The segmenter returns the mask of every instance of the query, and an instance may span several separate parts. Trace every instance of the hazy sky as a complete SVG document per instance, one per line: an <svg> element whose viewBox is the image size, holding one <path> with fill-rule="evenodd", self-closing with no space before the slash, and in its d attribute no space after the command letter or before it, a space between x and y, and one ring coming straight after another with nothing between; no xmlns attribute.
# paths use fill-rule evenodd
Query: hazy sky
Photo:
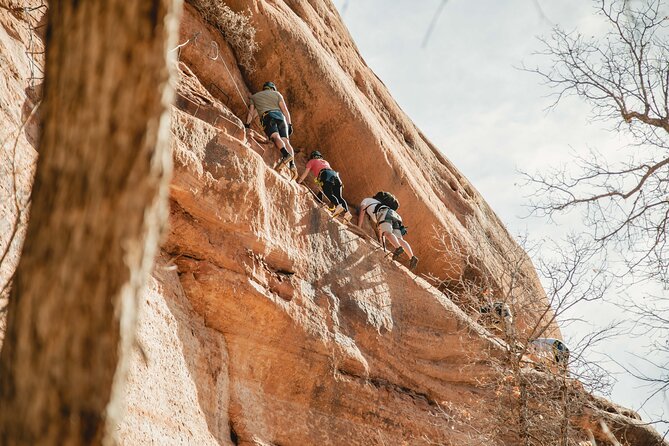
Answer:
<svg viewBox="0 0 669 446"><path fill-rule="evenodd" d="M602 123L590 123L590 108L577 98L569 98L552 111L545 111L552 101L547 96L551 92L537 76L517 69L523 63L529 66L541 61L532 53L542 48L537 36L548 36L555 23L568 30L578 29L585 34L601 32L605 24L595 16L594 4L586 0L448 0L435 24L427 45L422 47L427 30L443 0L334 0L365 60L383 81L404 110L425 133L477 188L503 221L512 234L528 234L536 240L560 230L579 229L580 219L575 215L561 220L562 228L556 228L537 218L525 218L528 189L523 184L519 170L532 172L569 162L572 153L596 148L612 157L620 156L624 143ZM637 410L647 395L647 390L629 376L620 375L612 396L612 400ZM591 329L597 329L620 315L614 306L599 303L575 308L575 314L589 320ZM639 340L622 338L599 348L626 363L638 363L630 353L641 352ZM666 398L658 397L641 412L647 420L669 410ZM564 330L566 339L578 334Z"/></svg>

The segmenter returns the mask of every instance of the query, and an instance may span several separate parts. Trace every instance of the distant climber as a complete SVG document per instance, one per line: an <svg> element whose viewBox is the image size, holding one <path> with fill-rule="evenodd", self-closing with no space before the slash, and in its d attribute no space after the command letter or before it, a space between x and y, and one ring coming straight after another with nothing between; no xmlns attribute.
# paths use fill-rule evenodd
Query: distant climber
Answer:
<svg viewBox="0 0 669 446"><path fill-rule="evenodd" d="M290 113L283 97L277 90L276 85L272 82L265 82L263 86L263 90L253 94L250 98L251 103L245 124L245 128L249 128L254 115L258 114L262 126L268 138L272 140L276 148L280 150L282 156L275 168L277 171L287 164L291 173L291 179L297 178L297 170L294 161L294 151L290 143L289 138L293 131Z"/></svg>
<svg viewBox="0 0 669 446"><path fill-rule="evenodd" d="M493 302L484 305L480 307L479 312L483 315L487 315L492 316L492 323L499 323L503 321L506 324L511 324L513 321L513 317L509 305L503 302Z"/></svg>
<svg viewBox="0 0 669 446"><path fill-rule="evenodd" d="M363 199L360 205L360 211L357 224L361 228L366 214L374 224L378 239L382 240L385 236L395 249L393 253L393 260L397 260L405 252L410 258L409 269L414 270L418 263L418 259L414 254L409 244L403 238L407 231L402 222L401 216L396 212L399 207L399 203L393 195L387 192L378 192L375 196Z"/></svg>
<svg viewBox="0 0 669 446"><path fill-rule="evenodd" d="M338 172L334 171L319 151L312 151L303 173L297 182L300 184L304 181L310 172L314 175L315 181L319 186L322 192L333 205L332 213L333 217L343 214L345 220L350 220L351 216L349 212L347 203L342 196L342 191L343 185L339 176Z"/></svg>
<svg viewBox="0 0 669 446"><path fill-rule="evenodd" d="M531 341L530 343L533 348L539 352L542 352L549 355L555 362L557 364L564 367L567 367L569 360L570 352L566 345L560 340L553 338L538 338Z"/></svg>
<svg viewBox="0 0 669 446"><path fill-rule="evenodd" d="M487 300L489 301L480 306L479 311L481 325L490 330L503 332L506 336L507 340L515 339L515 328L513 324L513 316L509 305L503 302Z"/></svg>

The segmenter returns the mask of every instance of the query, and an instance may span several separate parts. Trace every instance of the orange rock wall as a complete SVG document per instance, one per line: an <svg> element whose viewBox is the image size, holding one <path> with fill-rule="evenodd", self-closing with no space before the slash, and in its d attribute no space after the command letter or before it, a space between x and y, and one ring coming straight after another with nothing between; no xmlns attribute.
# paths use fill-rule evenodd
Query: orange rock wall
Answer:
<svg viewBox="0 0 669 446"><path fill-rule="evenodd" d="M389 190L396 194L401 204L400 212L410 231L407 238L420 260L417 274L429 274L452 283L465 279L481 282L487 281L498 291L498 295L520 311L519 327L532 326L533 322L523 309L546 303L545 295L530 260L524 255L518 260L509 257L520 249L499 219L472 185L447 158L449 147L438 149L431 144L392 98L384 84L366 64L331 1L327 0L244 1L232 0L226 2L237 10L250 12L261 44L255 72L245 75L250 89L259 89L266 80L274 81L287 99L295 127L293 146L320 150L340 173L345 186L344 196L353 205L380 190ZM511 285L510 271L512 267L524 277L525 289L516 296L505 296ZM456 246L459 250L444 249L436 239L437 235L445 237L448 247Z"/></svg>
<svg viewBox="0 0 669 446"><path fill-rule="evenodd" d="M415 128L362 59L329 1L290 1L228 2L237 8L251 8L261 46L256 73L240 73L233 52L217 30L206 24L194 8L186 4L181 31L178 90L172 125L175 172L171 190L170 228L149 287L142 298L137 342L129 375L125 420L117 427L123 444L272 445L503 445L504 441L486 434L497 398L486 386L497 373L490 360L503 355L503 344L419 275L390 260L376 244L332 220L305 190L268 168L277 155L275 150L249 139L242 128L248 92L268 78L277 82L288 99L296 124L295 145L323 151L344 177L346 197L353 203L381 188L396 191L424 272L454 280L467 273L464 258L474 256L478 274L490 274L500 288L506 283L504 255L518 247L473 187ZM3 115L0 136L11 135L37 100L26 80L30 70L23 53L30 37L25 16L0 9L0 66L0 99ZM36 123L20 131L15 158L22 174L18 189L27 196L35 152ZM432 238L433 225L466 251L440 259ZM546 304L530 262L525 258L522 271L535 288L518 303ZM13 188L5 174L0 177L3 195ZM2 225L13 216L11 208L2 207ZM9 254L18 257L18 241ZM1 169L9 168L3 153ZM1 247L8 237L0 232Z"/></svg>

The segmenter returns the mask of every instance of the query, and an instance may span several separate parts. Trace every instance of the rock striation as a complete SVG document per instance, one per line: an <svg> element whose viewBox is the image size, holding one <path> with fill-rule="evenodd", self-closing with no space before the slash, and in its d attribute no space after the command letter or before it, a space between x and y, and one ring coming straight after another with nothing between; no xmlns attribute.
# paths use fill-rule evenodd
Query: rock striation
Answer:
<svg viewBox="0 0 669 446"><path fill-rule="evenodd" d="M142 299L138 338L129 375L126 416L118 430L124 444L270 445L515 445L512 433L489 428L504 419L495 383L510 372L502 367L508 346L474 319L468 306L445 295L466 294L462 283L487 284L500 291L512 280L507 266L513 263L527 286L510 302L517 311L516 330L529 331L548 304L528 256L512 257L520 248L476 190L426 138L396 104L381 81L368 69L331 2L322 0L228 1L235 11L248 10L260 44L254 72L240 71L234 51L220 32L190 3L185 4L181 27L181 46L174 51L179 75L172 125L175 172L171 187L170 226L149 287ZM391 190L399 197L410 240L421 260L417 276L390 259L379 244L331 218L307 191L270 168L278 153L256 132L244 131L247 97L266 80L274 80L285 95L295 122L294 146L299 147L298 165L303 168L306 151L320 149L344 178L346 198L353 204L378 190ZM22 126L39 99L39 80L30 81L31 65L24 52L31 41L40 46L39 19L11 5L0 9L0 65L7 68L0 77L3 154L0 167L17 175L0 175L0 191L8 196L27 197L34 161L39 115ZM657 434L626 411L573 387L584 396L583 407L573 416L573 425L585 441L588 428L607 444L596 420L607 419L615 433L635 441L628 444L663 444ZM7 282L22 239L20 223L11 244L5 228L27 216L2 200L0 247L10 246L0 277ZM560 335L553 323L546 334Z"/></svg>

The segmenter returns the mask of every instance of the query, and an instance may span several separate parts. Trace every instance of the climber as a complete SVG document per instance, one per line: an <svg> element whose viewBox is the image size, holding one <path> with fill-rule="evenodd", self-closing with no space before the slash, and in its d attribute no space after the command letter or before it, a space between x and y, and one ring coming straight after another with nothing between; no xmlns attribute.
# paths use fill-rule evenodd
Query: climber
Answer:
<svg viewBox="0 0 669 446"><path fill-rule="evenodd" d="M565 367L568 365L570 352L566 345L560 340L553 338L537 338L530 342L531 346L537 351L546 353L552 357L558 365Z"/></svg>
<svg viewBox="0 0 669 446"><path fill-rule="evenodd" d="M304 172L297 182L300 184L304 181L310 172L314 175L315 181L320 187L322 191L327 197L334 207L332 210L332 216L335 217L343 213L346 221L350 220L351 216L348 210L348 205L341 195L343 186L340 178L338 172L334 171L319 151L312 151L311 153Z"/></svg>
<svg viewBox="0 0 669 446"><path fill-rule="evenodd" d="M507 324L511 324L513 321L512 313L508 304L501 302L493 302L482 306L478 311L483 315L489 315L493 316L493 323L498 323L503 321Z"/></svg>
<svg viewBox="0 0 669 446"><path fill-rule="evenodd" d="M392 259L396 260L405 252L410 258L409 270L414 270L418 263L418 258L414 255L409 243L402 238L407 231L403 225L401 217L396 211L399 207L399 203L393 195L387 192L378 192L375 196L363 199L360 205L360 211L357 224L361 229L366 214L369 216L376 228L377 237L381 240L385 237L395 249Z"/></svg>
<svg viewBox="0 0 669 446"><path fill-rule="evenodd" d="M290 114L284 99L277 89L273 82L265 82L263 86L263 90L254 94L249 98L251 103L245 125L248 130L254 115L258 114L263 128L268 138L272 140L276 148L280 150L282 156L275 168L277 171L287 164L291 173L291 179L297 178L297 170L294 161L294 151L290 143L289 138L293 131Z"/></svg>

